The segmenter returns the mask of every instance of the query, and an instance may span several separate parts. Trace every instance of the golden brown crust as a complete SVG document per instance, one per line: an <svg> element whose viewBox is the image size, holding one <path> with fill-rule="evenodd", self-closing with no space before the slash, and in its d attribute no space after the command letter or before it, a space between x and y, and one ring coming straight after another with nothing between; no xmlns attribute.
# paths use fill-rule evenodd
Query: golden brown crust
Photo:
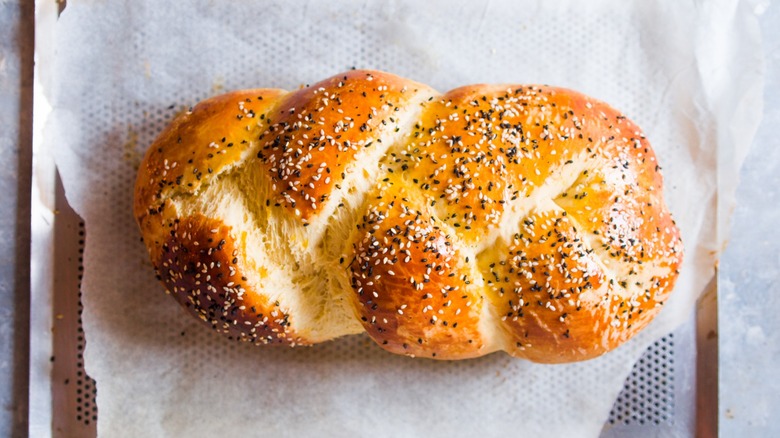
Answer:
<svg viewBox="0 0 780 438"><path fill-rule="evenodd" d="M344 180L346 169L360 150L375 147L382 141L378 133L398 124L396 113L418 92L419 85L382 72L355 70L328 79L293 93L269 116L271 127L260 136L262 145L257 155L271 179L274 191L279 195L273 203L283 206L306 222L323 207L332 191Z"/></svg>
<svg viewBox="0 0 780 438"><path fill-rule="evenodd" d="M356 292L359 304L357 310L368 334L384 348L395 353L443 359L460 359L484 355L485 340L478 329L483 303L479 292L470 284L474 281L468 268L469 260L454 247L451 237L429 213L411 208L409 200L397 195L389 195L371 203L358 231L360 239L355 248L355 258L351 265L353 287Z"/></svg>
<svg viewBox="0 0 780 438"><path fill-rule="evenodd" d="M246 251L232 233L230 228L218 221L197 215L173 221L168 237L162 247L159 265L155 266L161 280L171 294L185 309L220 333L229 335L239 340L260 344L276 344L299 345L306 344L291 330L291 315L282 308L278 302L273 303L247 283L248 279L243 273L247 268Z"/></svg>
<svg viewBox="0 0 780 438"><path fill-rule="evenodd" d="M246 233L264 233L264 229L235 229L210 202L181 204L186 197L198 197L222 175L250 172L264 188L244 195L267 216L282 219L283 229L297 236L280 249L266 242L264 251L286 251L295 264L312 263L334 280L316 279L320 284L352 284L354 313L372 338L390 352L441 359L476 357L498 349L538 362L566 362L593 358L622 344L653 319L672 290L683 257L680 236L663 200L662 180L653 150L637 126L610 106L570 90L536 85L472 85L421 102L419 118L408 127L409 109L431 88L382 72L352 71L289 94L281 90L248 90L209 99L173 122L151 147L138 172L134 210L155 267L168 288L184 306L222 332L258 343L307 344L310 340L298 335L317 329L303 325L293 309L271 299L254 281L230 282L227 277L263 277L245 243ZM328 201L342 201L345 176L356 164L373 169L362 176L377 175L351 214L350 236L326 218ZM342 236L344 241L323 240L335 248L298 249L299 241L321 241L318 232ZM380 147L388 152L378 163L357 163L360 151ZM325 225L319 231L304 227L316 218ZM349 260L344 273L328 271ZM335 299L340 292L326 291L323 300ZM341 252L341 264L330 258ZM330 327L334 335L349 332Z"/></svg>
<svg viewBox="0 0 780 438"><path fill-rule="evenodd" d="M146 242L155 248L151 251L153 258L158 256L162 242L161 226L177 214L171 210L169 199L174 195L195 193L203 184L207 184L227 168L242 160L255 143L257 137L264 127L265 113L286 93L282 90L270 89L257 89L232 92L204 100L191 109L175 118L148 149L141 163L135 187L134 213Z"/></svg>
<svg viewBox="0 0 780 438"><path fill-rule="evenodd" d="M490 251L476 256L488 286L485 293L492 300L508 339L504 348L512 354L541 362L564 362L591 358L617 347L649 322L668 293L681 260L679 235L661 198L661 180L654 154L639 129L613 108L575 92L551 87L478 85L455 89L428 105L403 150L393 162L396 175L403 175L438 213L438 217L458 234L454 247L486 246L491 230L508 226L525 232L516 233L505 254ZM524 203L531 207L514 223L506 223L507 208ZM664 275L645 274L642 264L649 262ZM535 218L557 224L534 228ZM399 189L387 187L382 193L393 193ZM533 265L528 270L515 263Z"/></svg>
<svg viewBox="0 0 780 438"><path fill-rule="evenodd" d="M263 130L266 113L277 100L286 93L282 90L268 89L238 91L210 98L196 105L193 109L178 116L160 135L147 151L138 174L136 189L135 216L139 217L147 212L151 201L167 199L171 193L195 193L201 185L222 172L225 167L233 165L252 147L252 143Z"/></svg>
<svg viewBox="0 0 780 438"><path fill-rule="evenodd" d="M510 354L540 362L568 362L597 356L611 349L624 340L621 335L626 328L613 325L614 306L624 306L628 300L620 299L610 276L601 268L594 252L583 239L564 211L531 215L523 220L523 227L513 238L512 243L502 251L504 255L487 267L490 286L498 292L494 299L504 326L511 335ZM630 306L633 313L650 310L655 303L642 300L636 307Z"/></svg>

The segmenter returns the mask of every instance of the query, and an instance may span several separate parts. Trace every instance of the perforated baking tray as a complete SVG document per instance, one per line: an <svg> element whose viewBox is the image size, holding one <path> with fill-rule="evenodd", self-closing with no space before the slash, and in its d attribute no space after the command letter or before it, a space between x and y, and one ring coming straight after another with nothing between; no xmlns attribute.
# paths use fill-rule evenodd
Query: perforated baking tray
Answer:
<svg viewBox="0 0 780 438"><path fill-rule="evenodd" d="M95 400L100 384L86 375L82 353L89 340L81 325L82 309L80 287L84 241L90 237L80 218L69 206L50 157L34 158L33 185L38 188L33 194L33 223L39 222L39 232L33 232L33 256L41 264L41 252L50 262L45 264L51 271L51 281L34 282L32 294L31 337L35 344L31 361L31 383L30 436L79 437L95 436L99 413ZM601 435L606 437L709 436L717 430L717 367L715 306L702 304L686 324L652 344L634 366L615 402ZM714 282L703 304L714 303ZM40 140L41 126L38 122L35 135ZM50 332L43 336L39 331L48 325Z"/></svg>

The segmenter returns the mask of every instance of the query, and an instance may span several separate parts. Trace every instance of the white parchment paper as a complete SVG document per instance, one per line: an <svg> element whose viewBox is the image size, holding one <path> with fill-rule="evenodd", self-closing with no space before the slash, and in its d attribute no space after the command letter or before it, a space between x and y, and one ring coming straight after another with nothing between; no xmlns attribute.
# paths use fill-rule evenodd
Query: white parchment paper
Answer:
<svg viewBox="0 0 780 438"><path fill-rule="evenodd" d="M739 169L761 115L762 63L757 24L747 5L736 1L705 2L628 2L620 0L579 1L440 1L424 2L296 1L190 2L70 0L57 25L55 56L42 61L51 76L46 92L53 108L44 142L54 154L71 204L87 223L83 290L87 372L97 380L98 429L101 436L501 436L598 436L627 373L647 345L689 317L697 296L713 276L717 255L727 236L725 226ZM618 107L643 128L657 152L666 176L665 195L682 231L687 256L674 295L655 322L633 341L609 354L589 362L554 366L536 365L498 353L476 360L453 362L414 360L387 354L360 335L305 349L266 349L233 343L211 332L183 312L156 281L131 213L132 189L141 154L176 112L208 96L236 88L277 87L292 89L353 67L386 70L444 90L471 83L543 83L577 89Z"/></svg>

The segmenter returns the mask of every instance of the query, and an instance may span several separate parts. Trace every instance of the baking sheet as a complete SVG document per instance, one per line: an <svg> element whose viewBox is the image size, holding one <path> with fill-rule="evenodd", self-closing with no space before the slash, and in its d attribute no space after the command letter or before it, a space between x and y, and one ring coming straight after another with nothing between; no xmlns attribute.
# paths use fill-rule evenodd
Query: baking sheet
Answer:
<svg viewBox="0 0 780 438"><path fill-rule="evenodd" d="M603 1L584 11L573 3L491 2L484 5L432 2L419 7L408 3L249 3L236 6L207 4L171 5L71 2L56 29L58 53L51 62L57 77L47 92L54 108L45 139L57 158L70 202L85 220L88 233L84 285L88 372L98 380L99 432L112 436L236 433L298 435L317 430L334 436L357 435L369 429L380 435L468 436L522 430L530 435L597 436L628 370L650 340L668 332L688 316L694 299L712 275L717 250L724 237L716 207L729 205L739 164L760 116L760 61L744 51L714 49L759 46L749 12L739 2L723 2L710 9L694 5L633 5ZM451 363L412 361L378 351L365 337L353 337L305 350L264 350L229 343L209 333L179 311L154 280L130 213L132 185L140 154L179 108L226 89L261 86L294 88L301 83L311 82L352 66L390 70L443 89L474 82L541 82L576 88L616 105L645 129L666 170L668 203L680 223L688 252L677 292L657 321L636 340L606 356L587 363L553 367L533 365L498 354L473 361Z"/></svg>

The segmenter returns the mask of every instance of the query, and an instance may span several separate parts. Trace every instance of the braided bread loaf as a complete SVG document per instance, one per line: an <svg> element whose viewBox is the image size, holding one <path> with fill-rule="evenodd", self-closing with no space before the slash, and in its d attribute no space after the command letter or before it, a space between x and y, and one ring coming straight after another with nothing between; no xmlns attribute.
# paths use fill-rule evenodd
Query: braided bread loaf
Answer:
<svg viewBox="0 0 780 438"><path fill-rule="evenodd" d="M471 358L499 350L538 362L566 362L592 358L619 346L652 320L672 289L683 257L679 233L662 199L662 179L653 151L638 127L610 106L570 90L534 85L474 85L441 94L424 85L377 71L349 71L292 93L274 88L237 91L206 100L173 121L148 150L139 170L133 209L156 271L169 292L190 312L220 332L258 344L308 345L365 331L383 348L394 353L443 359Z"/></svg>

